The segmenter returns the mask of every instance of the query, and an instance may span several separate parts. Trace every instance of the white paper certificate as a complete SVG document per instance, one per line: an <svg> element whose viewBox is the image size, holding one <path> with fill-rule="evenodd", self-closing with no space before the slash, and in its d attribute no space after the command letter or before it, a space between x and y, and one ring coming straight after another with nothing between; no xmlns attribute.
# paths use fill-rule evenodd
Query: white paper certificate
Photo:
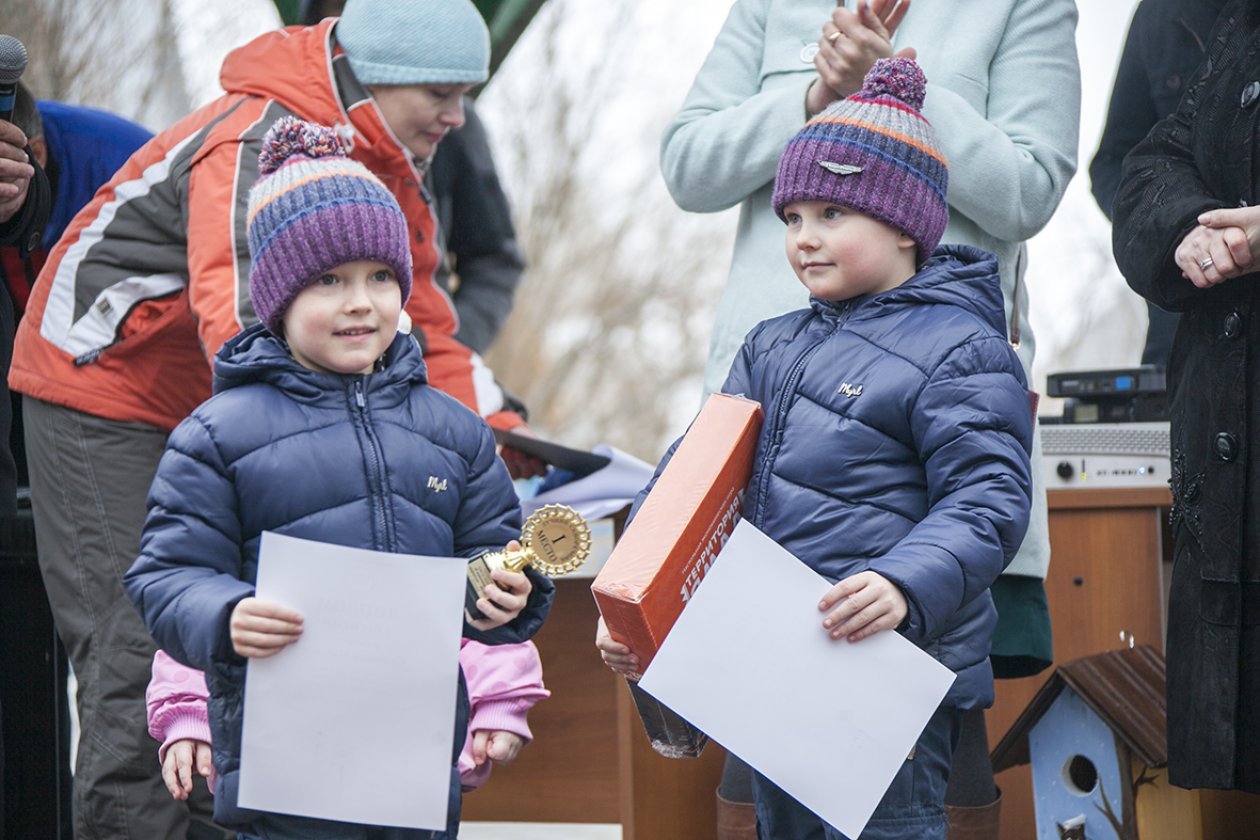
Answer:
<svg viewBox="0 0 1260 840"><path fill-rule="evenodd" d="M305 617L301 640L272 658L250 660L247 670L238 803L241 807L371 825L445 829L447 818L467 561L459 558L421 557L355 549L264 533L260 549L256 597L295 608Z"/></svg>
<svg viewBox="0 0 1260 840"><path fill-rule="evenodd" d="M833 640L824 632L817 604L831 584L753 526L741 521L660 648L639 685L705 732L848 837L858 836L956 676L895 632L882 632L856 643Z"/></svg>

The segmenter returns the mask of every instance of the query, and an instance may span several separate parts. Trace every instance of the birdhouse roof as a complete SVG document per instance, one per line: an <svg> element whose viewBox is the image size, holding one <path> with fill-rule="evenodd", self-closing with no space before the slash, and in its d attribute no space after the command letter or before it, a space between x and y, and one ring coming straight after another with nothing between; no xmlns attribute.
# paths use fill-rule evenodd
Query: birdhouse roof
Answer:
<svg viewBox="0 0 1260 840"><path fill-rule="evenodd" d="M1161 767L1167 764L1167 744L1165 678L1165 662L1162 654L1149 646L1143 645L1087 656L1059 666L992 752L994 772L1030 762L1028 734L1066 687L1071 687L1094 713L1098 715L1148 767Z"/></svg>

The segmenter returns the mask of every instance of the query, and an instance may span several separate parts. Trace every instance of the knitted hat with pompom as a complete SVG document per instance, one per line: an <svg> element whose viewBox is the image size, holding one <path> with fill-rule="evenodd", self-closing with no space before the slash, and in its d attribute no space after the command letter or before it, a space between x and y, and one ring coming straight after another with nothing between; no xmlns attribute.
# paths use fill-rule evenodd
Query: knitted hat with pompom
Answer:
<svg viewBox="0 0 1260 840"><path fill-rule="evenodd" d="M908 58L890 58L877 60L864 79L862 90L827 107L794 136L781 155L772 201L775 211L782 219L786 205L798 201L823 201L855 209L908 234L917 243L919 262L925 261L938 246L949 218L946 200L948 166L931 125L920 113L926 92L926 78L917 64Z"/></svg>
<svg viewBox="0 0 1260 840"><path fill-rule="evenodd" d="M340 140L331 128L286 116L275 123L265 135L260 156L260 178L249 194L247 232L251 257L250 296L256 315L273 333L281 335L283 314L299 292L322 274L339 265L362 260L383 262L395 271L405 304L411 291L412 269L407 222L395 197L366 167L346 157Z"/></svg>

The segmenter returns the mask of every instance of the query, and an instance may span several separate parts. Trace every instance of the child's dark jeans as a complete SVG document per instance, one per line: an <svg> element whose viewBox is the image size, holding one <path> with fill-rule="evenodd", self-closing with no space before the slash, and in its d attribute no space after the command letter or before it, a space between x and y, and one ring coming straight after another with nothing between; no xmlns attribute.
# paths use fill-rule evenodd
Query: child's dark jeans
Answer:
<svg viewBox="0 0 1260 840"><path fill-rule="evenodd" d="M912 758L904 762L861 835L853 840L946 840L946 827L944 800L953 750L959 735L961 714L957 709L942 707L934 714L917 743ZM760 774L754 773L753 785L759 840L850 840Z"/></svg>

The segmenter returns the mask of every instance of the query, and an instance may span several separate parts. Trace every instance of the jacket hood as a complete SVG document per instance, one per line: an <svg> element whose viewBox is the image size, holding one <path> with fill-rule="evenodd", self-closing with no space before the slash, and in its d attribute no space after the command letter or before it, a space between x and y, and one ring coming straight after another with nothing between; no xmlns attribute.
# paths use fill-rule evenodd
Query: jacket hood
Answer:
<svg viewBox="0 0 1260 840"><path fill-rule="evenodd" d="M289 27L266 33L229 53L221 67L220 82L226 92L277 100L296 110L302 118L328 125L349 121L336 95L336 88L332 81L332 59L331 30L335 21L325 21L313 27Z"/></svg>
<svg viewBox="0 0 1260 840"><path fill-rule="evenodd" d="M1001 335L1006 335L1005 312L996 256L989 252L969 245L946 245L938 248L913 277L901 286L873 296L864 296L843 302L833 302L810 299L813 308L823 314L836 311L845 303L854 304L852 318L877 317L885 305L949 304L971 312Z"/></svg>
<svg viewBox="0 0 1260 840"><path fill-rule="evenodd" d="M423 179L408 151L401 147L384 121L369 93L354 77L344 54L337 51L334 30L336 19L327 19L312 27L291 27L266 33L232 52L225 59L220 76L221 85L229 94L240 94L273 100L301 118L332 127L350 145L349 154L387 182L386 172L409 172L417 180Z"/></svg>
<svg viewBox="0 0 1260 840"><path fill-rule="evenodd" d="M305 368L291 357L284 342L268 331L264 325L256 324L229 340L215 357L213 390L215 394L256 382L268 383L301 401L312 402L330 394L340 399L349 382L360 377L322 373ZM409 334L399 333L386 351L382 368L365 379L367 390L382 395L397 391L400 401L414 384L427 382L425 364L419 347Z"/></svg>

